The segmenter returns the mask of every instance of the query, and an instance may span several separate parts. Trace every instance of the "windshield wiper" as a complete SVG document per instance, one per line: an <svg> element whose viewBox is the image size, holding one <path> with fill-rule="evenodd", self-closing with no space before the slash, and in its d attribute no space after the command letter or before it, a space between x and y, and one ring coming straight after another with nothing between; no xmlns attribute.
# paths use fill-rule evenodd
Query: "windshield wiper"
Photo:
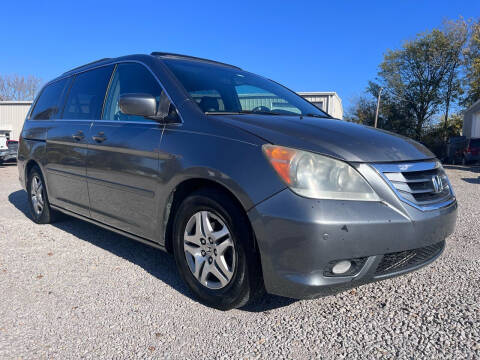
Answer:
<svg viewBox="0 0 480 360"><path fill-rule="evenodd" d="M235 115L242 114L241 112L235 111L205 111L207 112L203 112L207 115Z"/></svg>
<svg viewBox="0 0 480 360"><path fill-rule="evenodd" d="M300 117L308 117L325 118L332 118L331 116L325 115L316 114L310 113L306 113L308 114L301 114Z"/></svg>
<svg viewBox="0 0 480 360"><path fill-rule="evenodd" d="M243 110L239 111L214 111L210 112L208 111L204 113L207 115L230 115L249 114L272 115L283 116L287 115L291 116L293 115L277 113L276 112L258 111Z"/></svg>
<svg viewBox="0 0 480 360"><path fill-rule="evenodd" d="M244 114L254 114L267 115L271 115L284 116L289 114L284 114L275 112L267 111L256 111L246 110L242 110L238 112Z"/></svg>

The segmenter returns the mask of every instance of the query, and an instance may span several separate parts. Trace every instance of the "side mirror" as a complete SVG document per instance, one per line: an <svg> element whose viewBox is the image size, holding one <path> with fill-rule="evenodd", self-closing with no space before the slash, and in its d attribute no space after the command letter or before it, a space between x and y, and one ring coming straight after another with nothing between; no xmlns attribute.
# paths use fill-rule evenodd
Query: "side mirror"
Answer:
<svg viewBox="0 0 480 360"><path fill-rule="evenodd" d="M148 94L136 93L131 93L129 94L121 94L119 101L119 107L122 113L129 115L134 115L146 117L156 117L157 113L157 104L156 99L152 96Z"/></svg>
<svg viewBox="0 0 480 360"><path fill-rule="evenodd" d="M180 122L180 118L177 111L175 107L170 101L170 100L167 95L163 91L160 97L157 116L158 118L162 119L163 122L168 123L176 123Z"/></svg>

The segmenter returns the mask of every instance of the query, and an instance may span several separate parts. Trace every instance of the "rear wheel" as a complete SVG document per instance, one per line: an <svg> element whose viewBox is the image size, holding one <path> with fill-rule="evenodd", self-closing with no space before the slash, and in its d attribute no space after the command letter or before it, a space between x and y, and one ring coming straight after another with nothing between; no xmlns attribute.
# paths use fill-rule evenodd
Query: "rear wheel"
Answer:
<svg viewBox="0 0 480 360"><path fill-rule="evenodd" d="M33 221L39 224L45 224L53 222L54 218L54 211L51 209L47 194L43 177L39 169L35 165L30 171L28 175L27 182L27 188L29 207L30 211Z"/></svg>
<svg viewBox="0 0 480 360"><path fill-rule="evenodd" d="M243 306L262 293L262 286L260 264L254 247L253 235L248 220L242 210L238 208L226 194L214 190L206 189L195 192L186 198L179 206L174 223L174 242L173 247L175 259L181 276L198 299L205 304L222 310L226 310Z"/></svg>

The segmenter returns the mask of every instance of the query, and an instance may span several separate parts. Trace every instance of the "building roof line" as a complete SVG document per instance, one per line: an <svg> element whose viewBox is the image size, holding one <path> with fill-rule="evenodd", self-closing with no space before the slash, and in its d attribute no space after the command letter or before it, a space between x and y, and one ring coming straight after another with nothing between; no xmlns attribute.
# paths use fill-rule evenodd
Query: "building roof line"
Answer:
<svg viewBox="0 0 480 360"><path fill-rule="evenodd" d="M479 99L473 103L469 108L464 111L467 112L468 112L474 109L479 105L480 105L480 99Z"/></svg>
<svg viewBox="0 0 480 360"><path fill-rule="evenodd" d="M14 104L21 105L23 104L28 105L26 104L31 105L33 101L31 100L8 100L6 101L0 101L0 105L16 105Z"/></svg>
<svg viewBox="0 0 480 360"><path fill-rule="evenodd" d="M321 91L305 92L299 91L301 92L297 92L297 94L304 95L338 95L335 91Z"/></svg>

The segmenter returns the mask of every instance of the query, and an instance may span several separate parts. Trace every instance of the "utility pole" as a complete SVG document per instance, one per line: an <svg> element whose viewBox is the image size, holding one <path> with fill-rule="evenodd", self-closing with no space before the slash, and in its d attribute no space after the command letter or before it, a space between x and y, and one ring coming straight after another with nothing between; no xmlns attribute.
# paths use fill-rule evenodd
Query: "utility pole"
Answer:
<svg viewBox="0 0 480 360"><path fill-rule="evenodd" d="M379 110L381 95L383 88L381 87L379 91L378 97L377 99L377 103L375 119L374 127L377 128L378 122L378 118Z"/></svg>

